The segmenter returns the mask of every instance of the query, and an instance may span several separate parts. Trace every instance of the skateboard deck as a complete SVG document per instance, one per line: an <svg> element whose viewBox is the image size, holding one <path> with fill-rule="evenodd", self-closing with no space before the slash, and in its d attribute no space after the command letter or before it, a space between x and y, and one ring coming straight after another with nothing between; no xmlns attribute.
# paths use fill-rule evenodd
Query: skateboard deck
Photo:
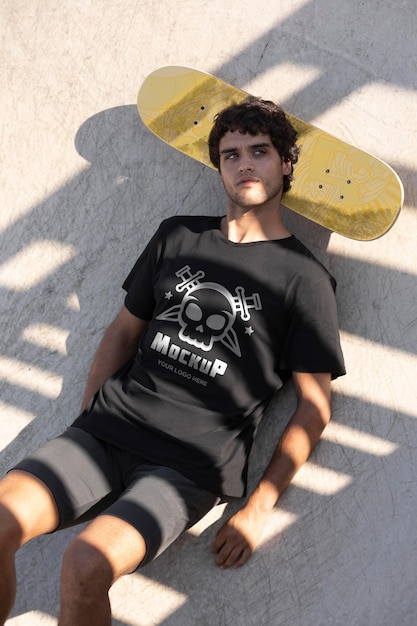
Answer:
<svg viewBox="0 0 417 626"><path fill-rule="evenodd" d="M294 180L290 191L283 195L282 204L290 209L331 230L352 239L365 241L375 239L385 234L395 222L403 201L403 188L399 178L392 168L379 159L291 115L286 114L298 133L298 144L301 149L299 160L294 169ZM145 79L139 91L137 104L140 117L146 126L159 138L174 148L204 164L213 168L209 158L207 140L216 114L228 105L243 101L249 94L205 72L182 66L168 66L156 70Z"/></svg>

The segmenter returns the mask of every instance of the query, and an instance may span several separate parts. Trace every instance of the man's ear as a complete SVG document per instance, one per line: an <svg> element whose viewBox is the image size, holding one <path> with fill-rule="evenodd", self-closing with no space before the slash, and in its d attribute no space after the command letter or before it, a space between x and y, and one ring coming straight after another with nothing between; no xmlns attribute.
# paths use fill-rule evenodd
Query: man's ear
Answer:
<svg viewBox="0 0 417 626"><path fill-rule="evenodd" d="M283 173L284 175L288 175L292 174L293 168L292 170L292 165L291 160L283 160L282 163Z"/></svg>

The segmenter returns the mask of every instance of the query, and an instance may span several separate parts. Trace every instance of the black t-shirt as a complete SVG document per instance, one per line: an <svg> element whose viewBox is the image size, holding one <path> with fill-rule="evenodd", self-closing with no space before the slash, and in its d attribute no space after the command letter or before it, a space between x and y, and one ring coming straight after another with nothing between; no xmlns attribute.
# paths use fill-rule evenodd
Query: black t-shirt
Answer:
<svg viewBox="0 0 417 626"><path fill-rule="evenodd" d="M127 292L125 305L132 314L149 322L141 341L137 355L109 380L74 424L105 440L135 452L149 460L174 467L208 490L229 495L241 495L245 492L248 458L256 428L270 399L293 372L330 372L334 378L345 373L340 345L333 278L294 236L282 240L235 244L220 234L220 217L174 217L164 221L136 263L123 286Z"/></svg>

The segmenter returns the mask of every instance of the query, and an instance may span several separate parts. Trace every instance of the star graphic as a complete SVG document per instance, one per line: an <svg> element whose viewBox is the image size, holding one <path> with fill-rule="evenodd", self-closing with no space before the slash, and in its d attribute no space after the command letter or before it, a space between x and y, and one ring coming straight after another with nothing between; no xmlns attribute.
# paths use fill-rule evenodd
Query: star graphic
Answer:
<svg viewBox="0 0 417 626"><path fill-rule="evenodd" d="M249 335L250 336L255 332L252 327L253 326L247 326L245 330L245 334Z"/></svg>
<svg viewBox="0 0 417 626"><path fill-rule="evenodd" d="M173 296L172 292L170 291L166 292L165 293L165 299L170 300Z"/></svg>

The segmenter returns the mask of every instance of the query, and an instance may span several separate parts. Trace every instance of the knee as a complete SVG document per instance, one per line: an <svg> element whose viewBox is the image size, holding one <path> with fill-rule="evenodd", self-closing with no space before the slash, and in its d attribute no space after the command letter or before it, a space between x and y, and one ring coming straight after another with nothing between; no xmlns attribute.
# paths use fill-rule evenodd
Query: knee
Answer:
<svg viewBox="0 0 417 626"><path fill-rule="evenodd" d="M74 594L88 602L91 597L105 593L109 590L113 582L113 574L111 566L103 553L94 546L80 538L76 538L69 545L64 554L62 565L62 589L63 593Z"/></svg>

